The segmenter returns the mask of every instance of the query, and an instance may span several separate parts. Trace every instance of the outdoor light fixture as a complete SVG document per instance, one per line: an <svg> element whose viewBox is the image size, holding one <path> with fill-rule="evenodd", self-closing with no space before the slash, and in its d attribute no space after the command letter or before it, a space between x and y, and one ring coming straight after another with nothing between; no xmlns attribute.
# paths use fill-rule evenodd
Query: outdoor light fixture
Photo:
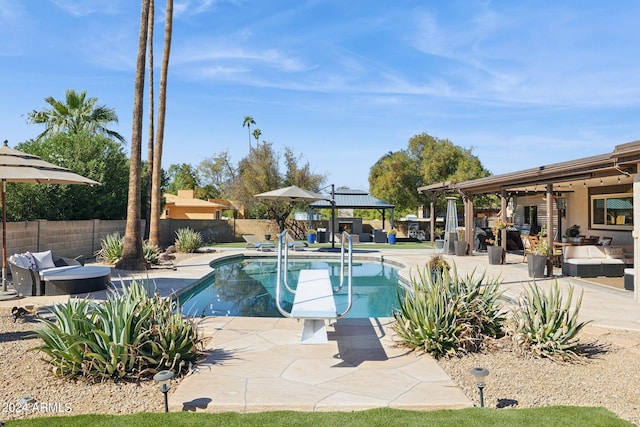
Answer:
<svg viewBox="0 0 640 427"><path fill-rule="evenodd" d="M171 380L174 376L173 372L169 370L164 370L155 374L153 378L155 381L159 383L160 387L160 391L164 394L165 412L169 412L168 407L168 396L167 394L170 389L170 384Z"/></svg>
<svg viewBox="0 0 640 427"><path fill-rule="evenodd" d="M470 370L470 374L473 375L476 381L476 386L478 387L479 391L480 403L480 407L484 407L484 401L483 390L486 384L485 381L486 377L489 375L489 371L486 368L476 367Z"/></svg>

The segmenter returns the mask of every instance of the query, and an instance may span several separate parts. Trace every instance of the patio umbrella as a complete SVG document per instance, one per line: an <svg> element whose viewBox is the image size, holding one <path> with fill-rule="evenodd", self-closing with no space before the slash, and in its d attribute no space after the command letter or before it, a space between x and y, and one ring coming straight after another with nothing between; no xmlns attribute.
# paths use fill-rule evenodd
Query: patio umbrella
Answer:
<svg viewBox="0 0 640 427"><path fill-rule="evenodd" d="M7 272L6 241L6 182L12 182L52 184L71 184L100 185L100 183L77 174L66 168L64 168L42 160L36 156L13 149L8 146L8 141L5 140L3 146L0 146L0 180L2 183L1 190L2 224L2 290L6 292L7 288L6 276Z"/></svg>
<svg viewBox="0 0 640 427"><path fill-rule="evenodd" d="M298 202L310 202L320 200L328 200L326 196L295 186L290 186L254 195L254 197L270 200Z"/></svg>

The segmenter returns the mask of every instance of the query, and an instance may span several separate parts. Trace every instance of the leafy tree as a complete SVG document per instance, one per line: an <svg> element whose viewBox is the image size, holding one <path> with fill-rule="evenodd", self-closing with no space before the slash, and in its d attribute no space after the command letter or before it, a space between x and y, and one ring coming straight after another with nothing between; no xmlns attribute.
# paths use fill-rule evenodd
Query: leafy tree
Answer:
<svg viewBox="0 0 640 427"><path fill-rule="evenodd" d="M38 111L34 110L28 114L28 122L35 124L45 124L45 130L37 137L38 141L43 138L60 132L75 133L87 131L107 136L118 140L123 143L127 142L120 134L107 128L107 124L119 122L115 110L102 105L96 106L98 99L94 97L87 98L87 91L77 92L71 88L66 92L65 101L57 100L51 96L44 99L52 108Z"/></svg>
<svg viewBox="0 0 640 427"><path fill-rule="evenodd" d="M473 154L473 150L454 145L451 141L430 136L426 133L413 136L409 141L407 149L399 152L391 152L382 157L371 169L369 180L372 195L388 201L392 201L396 206L396 213L413 211L420 202L416 191L418 187L446 181L454 181L459 182L489 176L490 172L483 167L478 157ZM446 201L442 200L436 207L440 210L444 210Z"/></svg>
<svg viewBox="0 0 640 427"><path fill-rule="evenodd" d="M249 152L251 153L252 148L251 141L251 128L250 130L251 125L255 125L256 123L252 116L245 116L244 120L243 121L243 127L247 127L248 128L249 138Z"/></svg>
<svg viewBox="0 0 640 427"><path fill-rule="evenodd" d="M131 152L126 225L122 257L115 268L126 270L144 270L148 268L148 264L145 260L142 244L142 235L140 222L141 194L141 157L143 108L145 69L145 56L147 44L149 9L150 11L150 0L142 0L139 36L135 79Z"/></svg>
<svg viewBox="0 0 640 427"><path fill-rule="evenodd" d="M237 173L236 167L232 165L228 151L224 151L216 156L204 159L200 163L197 168L199 179L205 194L211 198L223 198L229 190L229 188Z"/></svg>
<svg viewBox="0 0 640 427"><path fill-rule="evenodd" d="M169 184L166 191L172 194L177 194L178 190L195 190L199 189L200 183L197 170L191 165L187 163L180 164L174 164L170 165L167 172L169 180Z"/></svg>
<svg viewBox="0 0 640 427"><path fill-rule="evenodd" d="M280 154L275 152L271 143L262 143L245 158L240 161L237 175L231 184L229 197L243 203L249 210L250 216L256 218L267 218L276 220L281 232L285 227L285 221L296 207L294 203L263 200L257 199L253 195L292 185L296 185L302 188L317 191L324 181L325 176L312 173L308 162L300 164L302 160L289 148L285 148L284 156L286 170L282 173L279 168Z"/></svg>
<svg viewBox="0 0 640 427"><path fill-rule="evenodd" d="M371 191L374 196L387 202L393 203L396 207L395 211L398 216L402 216L414 212L416 207L420 203L416 189L418 186L418 175L416 162L411 158L406 150L394 152L390 152L378 160L370 170L369 181Z"/></svg>
<svg viewBox="0 0 640 427"><path fill-rule="evenodd" d="M26 221L38 219L56 220L105 219L124 219L126 211L126 200L122 197L128 185L128 162L121 144L103 136L83 131L70 134L58 133L39 141L31 140L17 145L17 149L40 157L44 160L69 169L81 175L99 182L103 185L91 187L78 185L59 185L8 183L7 200L7 216L10 221Z"/></svg>

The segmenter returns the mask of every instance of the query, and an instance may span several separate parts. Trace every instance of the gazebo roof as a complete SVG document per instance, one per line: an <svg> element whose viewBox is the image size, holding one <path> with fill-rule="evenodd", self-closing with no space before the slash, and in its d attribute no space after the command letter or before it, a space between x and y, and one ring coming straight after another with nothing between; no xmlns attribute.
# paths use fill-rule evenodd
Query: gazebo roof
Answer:
<svg viewBox="0 0 640 427"><path fill-rule="evenodd" d="M342 208L365 209L390 209L394 208L394 205L380 200L370 195L366 191L349 189L341 189L334 192L335 208ZM309 206L315 209L327 209L331 208L331 202L328 200L322 200L311 203Z"/></svg>

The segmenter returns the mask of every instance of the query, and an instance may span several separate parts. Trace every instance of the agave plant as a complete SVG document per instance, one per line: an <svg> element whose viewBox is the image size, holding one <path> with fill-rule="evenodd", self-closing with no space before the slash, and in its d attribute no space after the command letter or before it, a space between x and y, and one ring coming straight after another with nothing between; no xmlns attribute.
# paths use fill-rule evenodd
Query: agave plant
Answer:
<svg viewBox="0 0 640 427"><path fill-rule="evenodd" d="M545 357L555 360L566 361L579 359L580 355L576 352L580 342L576 335L591 321L583 322L577 322L583 294L577 298L574 309L571 308L573 300L573 287L569 286L567 292L567 300L563 303L562 293L556 280L547 294L536 283L528 285L524 296L518 300L513 316L513 337L517 345L524 351L538 357Z"/></svg>
<svg viewBox="0 0 640 427"><path fill-rule="evenodd" d="M477 280L473 274L463 279L459 278L454 264L453 272L447 269L434 270L428 267L411 278L411 284L405 287L403 295L399 295L400 309L394 314L396 321L393 328L405 345L427 352L437 357L455 354L459 352L474 351L481 347L486 336L501 336L504 319L499 298L501 294L498 281L490 281L486 284L484 274Z"/></svg>
<svg viewBox="0 0 640 427"><path fill-rule="evenodd" d="M106 235L101 242L101 249L95 253L97 259L112 264L116 264L121 258L124 245L124 239L117 233ZM148 244L148 241L143 241L143 251L145 260L150 264L155 265L159 263L160 250L157 246Z"/></svg>
<svg viewBox="0 0 640 427"><path fill-rule="evenodd" d="M177 251L180 252L192 253L202 246L203 239L201 233L194 230L190 228L185 228L176 230L176 235L177 237L175 242Z"/></svg>
<svg viewBox="0 0 640 427"><path fill-rule="evenodd" d="M151 294L149 283L134 281L121 292L115 291L102 303L85 300L72 299L64 304L57 305L51 310L56 321L42 320L36 334L43 339L43 344L37 348L47 354L55 374L69 376L83 376L95 378L137 378L149 375L163 369L171 369L177 373L183 371L189 362L194 362L199 354L200 341L192 321L183 318L172 298Z"/></svg>

